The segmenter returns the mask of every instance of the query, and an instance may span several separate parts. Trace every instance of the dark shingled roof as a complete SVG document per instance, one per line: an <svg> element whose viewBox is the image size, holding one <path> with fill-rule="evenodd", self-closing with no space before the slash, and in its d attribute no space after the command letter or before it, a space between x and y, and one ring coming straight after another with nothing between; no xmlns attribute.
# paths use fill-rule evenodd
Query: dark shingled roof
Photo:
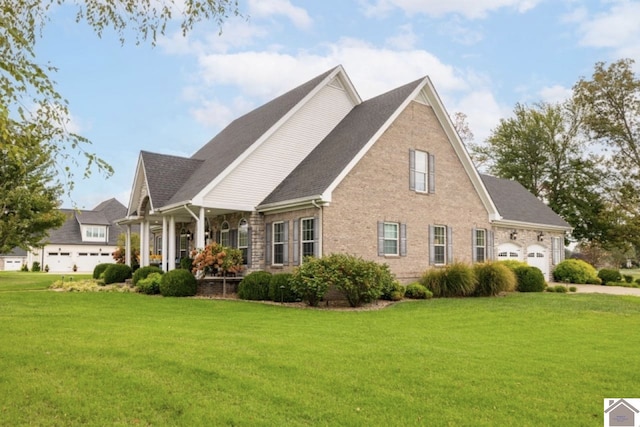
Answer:
<svg viewBox="0 0 640 427"><path fill-rule="evenodd" d="M487 175L481 174L482 180L500 215L506 220L525 222L537 224L548 225L571 228L567 222L520 184L517 181L499 178Z"/></svg>
<svg viewBox="0 0 640 427"><path fill-rule="evenodd" d="M154 209L166 206L171 198L198 168L203 164L203 160L187 158L141 151L142 159L147 179L151 199Z"/></svg>
<svg viewBox="0 0 640 427"><path fill-rule="evenodd" d="M81 224L92 225L108 225L109 240L107 244L116 246L118 235L125 231L121 227L114 223L115 220L126 216L127 208L116 199L112 198L101 203L92 210L59 209L67 217L65 222L60 228L49 231L49 244L79 244L96 245L101 243L91 242L83 242L81 232Z"/></svg>
<svg viewBox="0 0 640 427"><path fill-rule="evenodd" d="M4 254L0 253L0 257L24 257L28 254L27 253L24 249L18 247L14 247L10 252Z"/></svg>
<svg viewBox="0 0 640 427"><path fill-rule="evenodd" d="M420 79L373 98L355 106L351 111L325 138L261 204L264 205L318 195L324 192L333 182L358 153L424 79Z"/></svg>
<svg viewBox="0 0 640 427"><path fill-rule="evenodd" d="M190 159L202 161L202 165L192 173L188 179L166 204L170 205L191 199L211 182L245 151L306 96L338 67L334 67L330 70L272 100L235 120L193 155ZM158 208L162 206L152 197L154 208Z"/></svg>

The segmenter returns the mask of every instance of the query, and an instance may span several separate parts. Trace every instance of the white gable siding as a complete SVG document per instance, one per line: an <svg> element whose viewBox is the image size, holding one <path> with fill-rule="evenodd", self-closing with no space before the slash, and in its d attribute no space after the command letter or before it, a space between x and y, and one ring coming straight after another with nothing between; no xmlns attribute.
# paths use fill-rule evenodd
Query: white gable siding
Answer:
<svg viewBox="0 0 640 427"><path fill-rule="evenodd" d="M349 112L354 106L353 102L343 89L328 84L323 88L218 185L204 197L204 204L225 208L241 210L251 210L263 200L324 138Z"/></svg>
<svg viewBox="0 0 640 427"><path fill-rule="evenodd" d="M129 205L127 215L132 215L138 208L142 198L142 194L144 190L146 196L146 180L144 172L142 163L142 159L140 158L137 170L137 173L135 178Z"/></svg>

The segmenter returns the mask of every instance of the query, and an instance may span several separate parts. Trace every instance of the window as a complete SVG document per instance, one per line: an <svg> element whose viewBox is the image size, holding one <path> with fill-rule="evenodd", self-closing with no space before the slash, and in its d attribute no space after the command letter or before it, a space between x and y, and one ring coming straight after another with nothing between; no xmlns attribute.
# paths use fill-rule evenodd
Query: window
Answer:
<svg viewBox="0 0 640 427"><path fill-rule="evenodd" d="M410 190L423 193L435 193L435 157L427 152L418 150L410 150Z"/></svg>
<svg viewBox="0 0 640 427"><path fill-rule="evenodd" d="M474 262L482 262L486 261L487 238L485 229L473 229L474 237L473 235L474 247L474 252L473 257Z"/></svg>
<svg viewBox="0 0 640 427"><path fill-rule="evenodd" d="M384 237L383 249L384 255L398 255L398 249L399 231L398 233L399 223L393 223L385 222L384 225L383 239Z"/></svg>
<svg viewBox="0 0 640 427"><path fill-rule="evenodd" d="M277 265L284 265L285 241L285 231L284 222L274 222L273 225L273 259L272 264Z"/></svg>
<svg viewBox="0 0 640 427"><path fill-rule="evenodd" d="M84 231L83 236L83 241L105 241L106 237L106 226L83 226Z"/></svg>
<svg viewBox="0 0 640 427"><path fill-rule="evenodd" d="M223 246L230 246L230 235L229 233L230 229L228 221L224 221L221 226L220 239L220 245Z"/></svg>
<svg viewBox="0 0 640 427"><path fill-rule="evenodd" d="M242 251L243 264L246 265L248 264L248 247L249 243L248 230L248 222L244 218L239 221L238 230L238 249Z"/></svg>
<svg viewBox="0 0 640 427"><path fill-rule="evenodd" d="M446 264L446 227L442 226L433 226L433 244L434 260L435 264Z"/></svg>
<svg viewBox="0 0 640 427"><path fill-rule="evenodd" d="M301 222L301 237L301 250L302 260L308 256L315 256L315 218L304 218Z"/></svg>
<svg viewBox="0 0 640 427"><path fill-rule="evenodd" d="M552 263L555 265L559 264L562 260L564 254L563 247L564 243L563 238L559 237L551 237L552 249Z"/></svg>

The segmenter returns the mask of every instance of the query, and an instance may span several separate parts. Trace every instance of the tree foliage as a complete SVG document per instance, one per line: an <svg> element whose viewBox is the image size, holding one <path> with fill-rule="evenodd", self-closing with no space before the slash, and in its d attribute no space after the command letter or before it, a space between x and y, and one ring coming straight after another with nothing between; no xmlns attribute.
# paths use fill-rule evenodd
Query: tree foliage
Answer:
<svg viewBox="0 0 640 427"><path fill-rule="evenodd" d="M499 177L516 180L537 197L544 201L557 213L563 217L572 225L574 237L579 240L600 237L604 234L607 226L606 217L606 204L601 195L599 188L604 172L598 168L600 158L585 153L584 142L581 131L581 111L578 105L568 102L564 104L537 103L532 106L516 104L513 117L501 120L488 139L486 145L476 148L489 160L488 166L491 173Z"/></svg>
<svg viewBox="0 0 640 427"><path fill-rule="evenodd" d="M0 124L0 154L3 160L1 175L3 188L2 199L3 209L0 213L0 243L2 251L10 250L16 244L23 246L41 244L46 229L61 224L61 217L55 213L56 200L65 188L70 193L73 188L74 178L71 166L85 166L84 176L88 177L95 168L108 177L113 173L112 167L87 149L89 140L69 130L69 104L58 91L53 76L56 71L54 64L43 61L36 56L35 46L50 18L52 9L59 7L75 7L77 22L87 22L100 37L106 30L114 30L123 44L126 35L133 34L136 43L149 41L154 45L158 36L165 33L170 26L177 25L185 35L200 21L215 21L220 27L230 14L239 15L238 0L6 0L0 3ZM56 172L62 173L62 180L49 184Z"/></svg>

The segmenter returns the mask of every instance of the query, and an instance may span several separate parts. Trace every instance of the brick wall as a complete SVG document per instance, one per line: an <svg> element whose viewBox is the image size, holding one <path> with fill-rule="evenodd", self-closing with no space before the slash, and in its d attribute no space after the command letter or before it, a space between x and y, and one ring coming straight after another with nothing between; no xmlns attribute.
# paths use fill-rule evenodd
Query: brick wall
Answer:
<svg viewBox="0 0 640 427"><path fill-rule="evenodd" d="M452 228L453 256L455 261L472 262L472 228L490 229L487 212L431 108L413 101L332 193L332 203L323 211L323 226L324 232L323 253L341 252L352 253L371 260L387 263L398 278L405 283L417 279L429 266L429 225L444 225ZM409 149L421 150L435 155L435 194L422 194L409 190ZM393 221L407 224L407 257L378 257L377 221Z"/></svg>

